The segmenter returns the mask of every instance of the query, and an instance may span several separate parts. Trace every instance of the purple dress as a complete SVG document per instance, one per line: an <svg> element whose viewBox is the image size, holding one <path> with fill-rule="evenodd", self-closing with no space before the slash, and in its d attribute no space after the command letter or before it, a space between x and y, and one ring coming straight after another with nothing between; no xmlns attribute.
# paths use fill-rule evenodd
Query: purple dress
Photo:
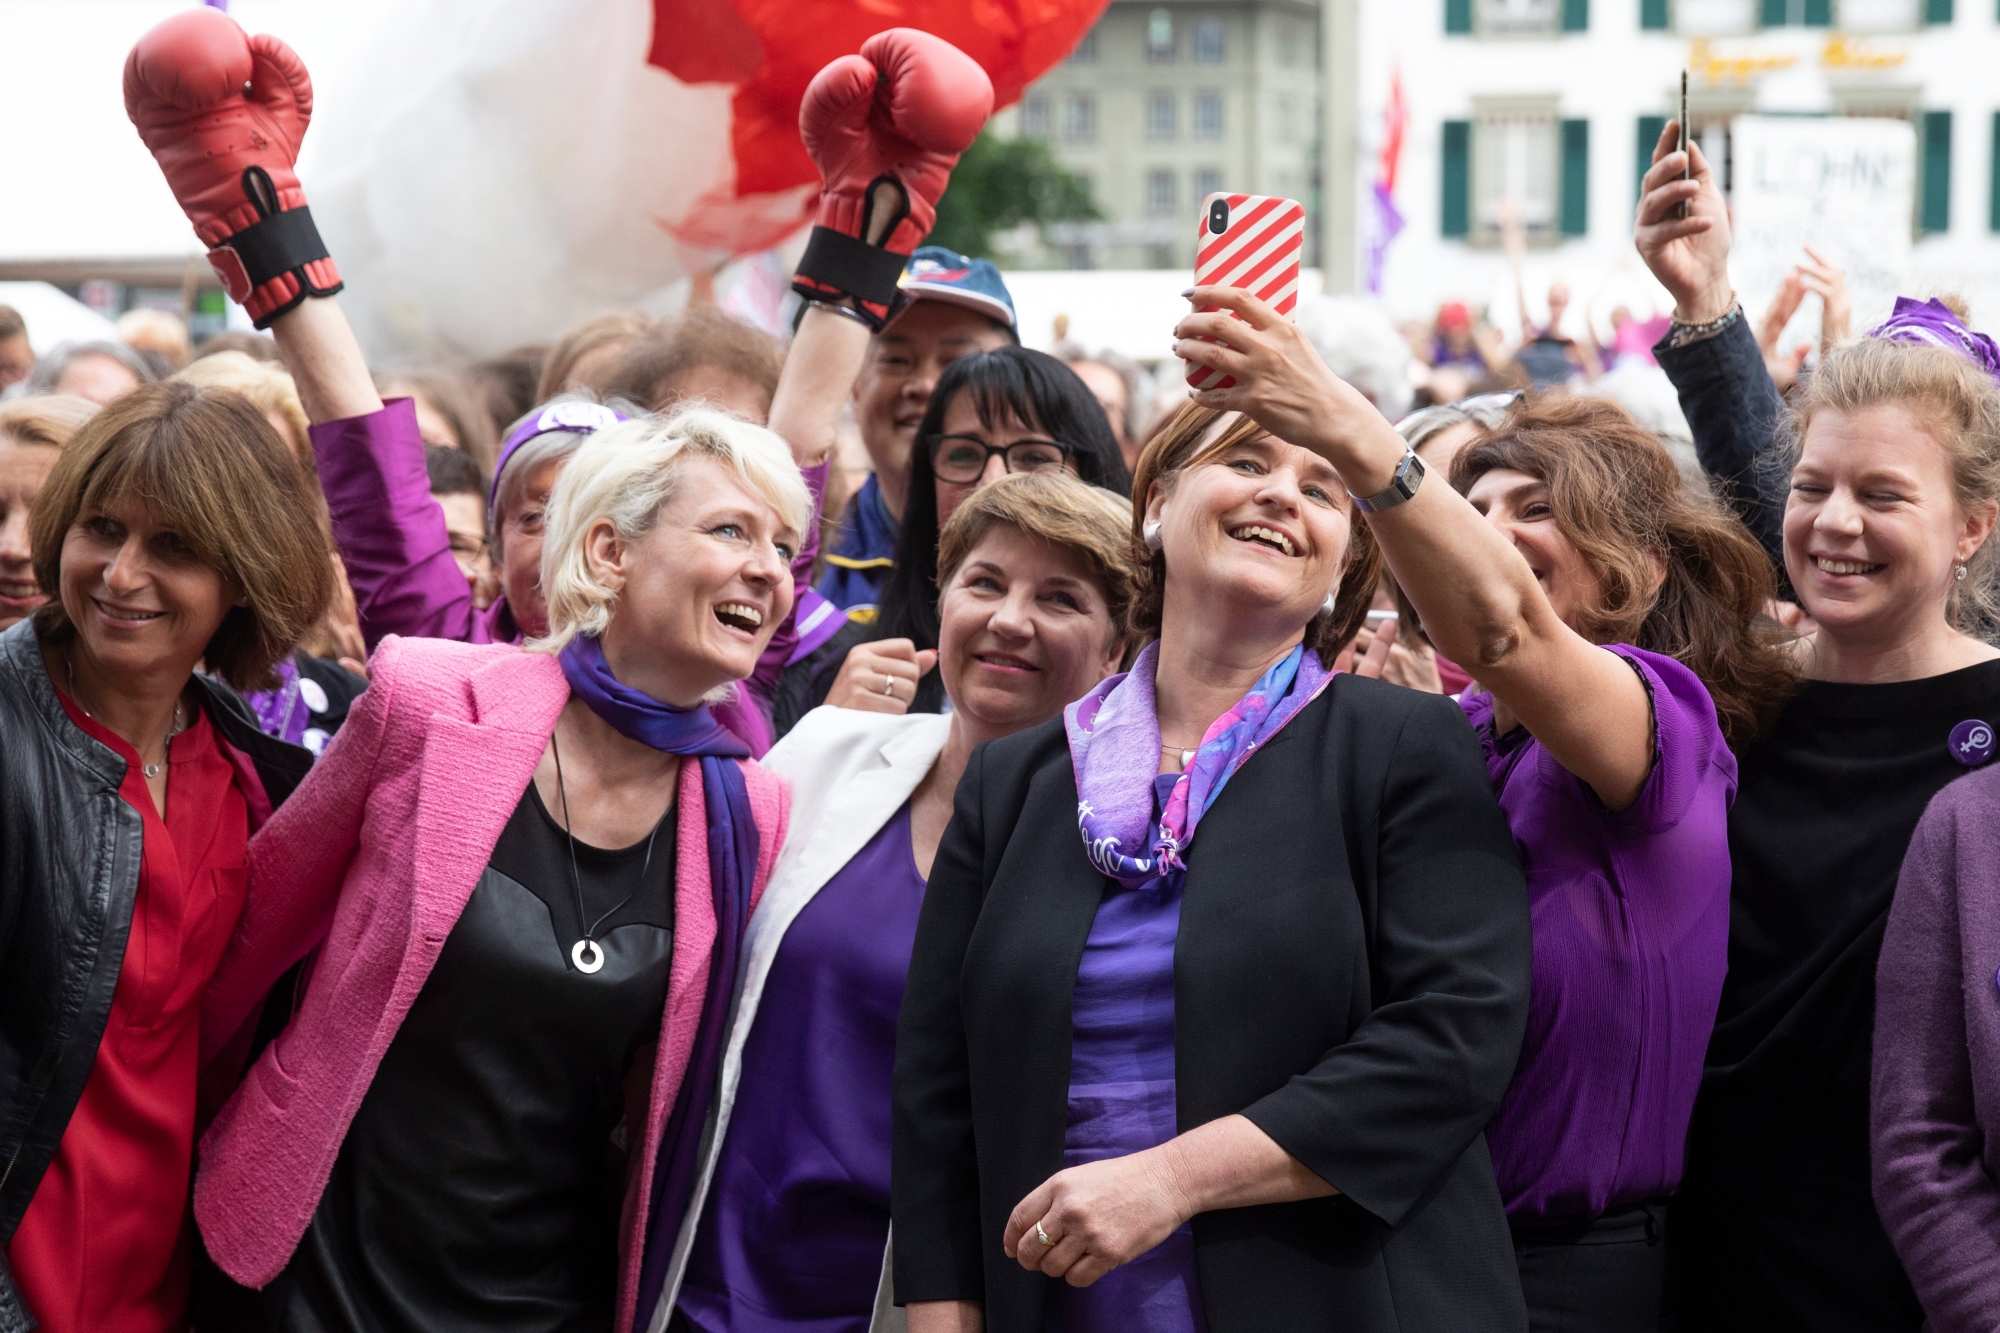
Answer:
<svg viewBox="0 0 2000 1333"><path fill-rule="evenodd" d="M798 912L777 949L744 1051L739 1092L678 1300L679 1313L702 1333L760 1333L764 1330L865 1333L873 1310L890 1226L891 1084L897 1020L925 887L912 853L908 803Z"/></svg>
<svg viewBox="0 0 2000 1333"><path fill-rule="evenodd" d="M1174 874L1128 890L1109 878L1080 962L1073 999L1073 1038L1064 1167L1142 1152L1176 1137L1174 956L1185 875ZM1192 1225L1185 1223L1158 1246L1083 1288L1051 1283L1047 1327L1054 1333L1194 1333L1205 1328L1195 1264ZM1155 820L1178 776L1164 773L1154 781ZM1157 822L1147 837L1149 846L1158 838Z"/></svg>
<svg viewBox="0 0 2000 1333"><path fill-rule="evenodd" d="M1514 1079L1486 1134L1508 1219L1519 1227L1578 1221L1675 1192L1680 1182L1688 1127L1726 971L1731 865L1726 826L1738 772L1707 691L1690 670L1670 657L1622 645L1612 646L1639 673L1653 701L1656 752L1652 771L1634 804L1614 814L1522 728L1494 736L1492 696L1483 693L1460 700L1486 751L1488 770L1526 873L1533 931L1533 964L1528 1028Z"/></svg>
<svg viewBox="0 0 2000 1333"><path fill-rule="evenodd" d="M517 642L522 635L503 597L482 612L474 604L467 580L451 551L441 509L432 496L412 399L391 399L380 412L311 425L309 435L333 533L355 600L360 627L370 651L386 635L448 639L473 644ZM719 722L746 740L760 756L771 745L769 706L785 666L802 648L799 619L818 545L818 514L830 465L824 463L801 471L812 499L813 515L792 562L795 611L776 631L737 700L713 708ZM821 614L811 631L814 648L840 630L842 617Z"/></svg>

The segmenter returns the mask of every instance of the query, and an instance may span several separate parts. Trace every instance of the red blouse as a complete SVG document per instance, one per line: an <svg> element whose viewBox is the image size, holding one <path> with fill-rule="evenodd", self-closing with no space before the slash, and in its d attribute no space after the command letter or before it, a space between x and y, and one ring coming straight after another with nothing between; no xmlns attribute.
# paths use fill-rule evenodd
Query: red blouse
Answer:
<svg viewBox="0 0 2000 1333"><path fill-rule="evenodd" d="M166 1333L187 1328L193 1228L189 1198L195 1124L200 1002L239 917L246 891L249 812L237 772L204 714L170 746L167 815L161 820L132 747L61 697L74 723L123 757L129 767L119 793L144 819L143 849L131 924L113 1003L94 1066L52 1161L7 1248L20 1293L46 1333Z"/></svg>

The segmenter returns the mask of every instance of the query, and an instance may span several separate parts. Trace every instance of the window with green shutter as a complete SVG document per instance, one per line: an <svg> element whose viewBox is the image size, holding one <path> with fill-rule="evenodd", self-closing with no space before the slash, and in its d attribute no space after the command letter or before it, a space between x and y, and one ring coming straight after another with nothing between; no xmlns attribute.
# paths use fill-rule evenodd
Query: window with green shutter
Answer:
<svg viewBox="0 0 2000 1333"><path fill-rule="evenodd" d="M1442 122L1441 162L1442 166L1440 235L1447 237L1464 237L1469 234L1470 208L1470 155L1471 121L1449 120Z"/></svg>
<svg viewBox="0 0 2000 1333"><path fill-rule="evenodd" d="M1953 20L1953 0L1925 0L1924 13L1924 23L1929 24L1950 24Z"/></svg>
<svg viewBox="0 0 2000 1333"><path fill-rule="evenodd" d="M1787 0L1762 0L1760 7L1760 19L1763 26L1768 27L1784 26L1788 18L1787 11L1788 7Z"/></svg>
<svg viewBox="0 0 2000 1333"><path fill-rule="evenodd" d="M1668 0L1641 0L1640 11L1640 26L1642 30L1655 31L1668 30L1671 25L1671 20Z"/></svg>
<svg viewBox="0 0 2000 1333"><path fill-rule="evenodd" d="M1568 32L1583 32L1588 30L1589 22L1589 0L1563 0L1561 20L1561 30Z"/></svg>
<svg viewBox="0 0 2000 1333"><path fill-rule="evenodd" d="M1588 228L1588 173L1589 123L1587 119L1564 119L1560 126L1561 169L1560 224L1562 234L1566 236L1584 236Z"/></svg>
<svg viewBox="0 0 2000 1333"><path fill-rule="evenodd" d="M1831 0L1804 0L1803 11L1803 22L1805 26L1827 27L1831 25Z"/></svg>
<svg viewBox="0 0 2000 1333"><path fill-rule="evenodd" d="M1637 123L1637 139L1635 163L1635 200L1642 191L1643 178L1650 168L1654 150L1667 122L1667 117L1657 115L1639 116Z"/></svg>
<svg viewBox="0 0 2000 1333"><path fill-rule="evenodd" d="M1920 124L1921 162L1921 200L1918 229L1921 234L1941 233L1949 230L1951 179L1951 114L1948 110L1922 113Z"/></svg>
<svg viewBox="0 0 2000 1333"><path fill-rule="evenodd" d="M1445 30L1447 34L1468 34L1472 32L1472 0L1445 0Z"/></svg>

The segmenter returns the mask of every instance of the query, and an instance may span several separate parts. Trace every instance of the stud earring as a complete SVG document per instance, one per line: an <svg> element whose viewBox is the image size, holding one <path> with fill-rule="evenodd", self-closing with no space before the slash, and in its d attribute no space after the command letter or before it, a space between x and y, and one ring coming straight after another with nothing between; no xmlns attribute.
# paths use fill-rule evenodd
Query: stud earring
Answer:
<svg viewBox="0 0 2000 1333"><path fill-rule="evenodd" d="M1320 616L1331 616L1336 608L1336 594L1331 591L1326 595L1319 612Z"/></svg>
<svg viewBox="0 0 2000 1333"><path fill-rule="evenodd" d="M1160 534L1161 530L1161 523L1157 520L1149 520L1142 525L1142 540L1147 549L1151 552L1157 553L1161 551L1163 544Z"/></svg>
<svg viewBox="0 0 2000 1333"><path fill-rule="evenodd" d="M1967 576L1967 567L1963 564L1958 564L1955 570L1955 577L1957 581L1963 582Z"/></svg>

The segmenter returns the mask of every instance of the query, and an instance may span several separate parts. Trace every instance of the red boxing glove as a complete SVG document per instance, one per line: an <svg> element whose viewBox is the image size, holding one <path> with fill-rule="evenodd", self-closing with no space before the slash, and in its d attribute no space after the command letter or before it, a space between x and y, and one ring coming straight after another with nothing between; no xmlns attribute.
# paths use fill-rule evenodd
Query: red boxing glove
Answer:
<svg viewBox="0 0 2000 1333"><path fill-rule="evenodd" d="M329 296L341 290L342 281L314 225L293 166L311 116L311 78L295 53L272 35L248 36L235 21L205 6L177 14L145 33L129 54L123 77L125 108L202 241L210 247L208 260L232 298L245 307L260 330L309 296Z"/></svg>
<svg viewBox="0 0 2000 1333"><path fill-rule="evenodd" d="M914 29L898 28L876 34L863 44L860 55L838 58L815 75L802 100L800 119L802 142L822 174L822 193L815 227L797 271L794 289L811 300L850 300L878 331L905 303L897 285L907 259L930 229L957 157L973 142L992 112L993 94L989 77L976 62L943 39Z"/></svg>

